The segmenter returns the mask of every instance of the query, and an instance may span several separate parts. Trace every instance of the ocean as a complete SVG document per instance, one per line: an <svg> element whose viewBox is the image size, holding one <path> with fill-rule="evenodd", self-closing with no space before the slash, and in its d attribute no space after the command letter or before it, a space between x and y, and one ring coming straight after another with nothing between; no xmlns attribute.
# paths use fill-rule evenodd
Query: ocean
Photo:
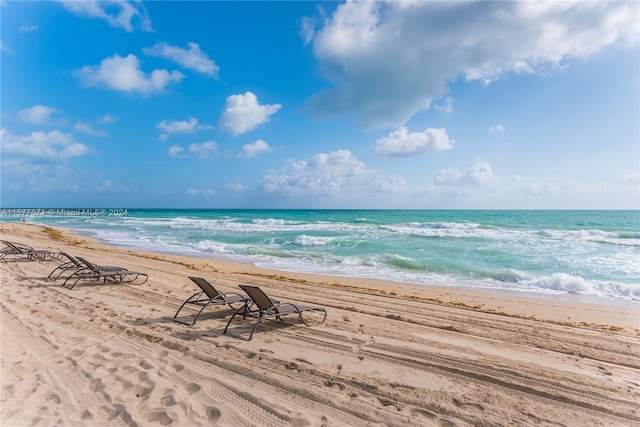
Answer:
<svg viewBox="0 0 640 427"><path fill-rule="evenodd" d="M21 221L23 216L31 223L64 228L100 239L115 246L159 252L233 260L277 270L373 278L424 285L448 286L549 295L578 295L604 302L640 302L640 211L392 210L192 210L170 209L111 209L107 210L49 209L28 211L22 215L16 210L2 210L1 221Z"/></svg>

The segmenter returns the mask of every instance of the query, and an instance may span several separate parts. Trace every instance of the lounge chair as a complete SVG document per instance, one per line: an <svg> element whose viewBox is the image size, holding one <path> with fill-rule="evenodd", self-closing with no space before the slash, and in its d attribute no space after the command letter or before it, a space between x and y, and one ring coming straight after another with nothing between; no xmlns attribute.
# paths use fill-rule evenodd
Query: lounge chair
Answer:
<svg viewBox="0 0 640 427"><path fill-rule="evenodd" d="M251 298L245 304L232 315L225 328L223 333L226 334L229 327L235 317L240 314L245 318L248 316L257 318L257 321L253 327L249 336L248 340L251 340L254 332L263 319L270 317L274 317L279 320L282 320L281 316L292 314L297 314L300 321L307 326L311 326L302 314L304 312L315 311L323 313L323 318L318 324L322 324L326 319L327 313L324 308L304 305L300 305L288 302L280 302L272 299L265 294L259 287L246 285L239 285L247 294Z"/></svg>
<svg viewBox="0 0 640 427"><path fill-rule="evenodd" d="M46 280L52 280L54 281L61 277L65 272L72 271L77 271L85 268L85 266L72 256L64 252L59 252L62 259L66 258L68 261L64 262L51 271Z"/></svg>
<svg viewBox="0 0 640 427"><path fill-rule="evenodd" d="M59 259L59 253L46 250L37 250L29 246L13 242L2 240L1 242L6 246L0 250L0 260L4 259L8 256L16 256L21 255L26 256L29 261L36 260L45 261Z"/></svg>
<svg viewBox="0 0 640 427"><path fill-rule="evenodd" d="M78 282L85 279L91 280L96 279L102 279L105 283L109 280L119 283L133 283L137 281L137 279L142 278L143 280L136 284L141 284L146 282L148 278L148 274L128 270L122 267L108 266L99 266L92 263L81 257L75 257L82 264L82 268L79 269L66 278L62 285L63 287L70 283L69 289L73 289Z"/></svg>
<svg viewBox="0 0 640 427"><path fill-rule="evenodd" d="M232 305L240 303L244 308L247 298L237 293L221 293L209 282L206 279L197 277L189 277L201 290L190 297L182 304L174 316L173 321L177 323L185 324L190 326L194 324L199 316L208 305L227 305L234 310L238 309ZM177 319L178 315L186 305L193 305L201 307L190 323Z"/></svg>
<svg viewBox="0 0 640 427"><path fill-rule="evenodd" d="M52 280L54 281L62 277L67 272L71 271L75 272L80 270L84 270L88 268L87 265L88 261L85 260L85 263L81 262L77 259L69 254L64 252L59 252L60 259L67 259L67 261L61 264L53 270L51 272L47 278L47 280ZM88 263L100 270L107 271L111 271L126 270L125 268L112 266L97 266L91 263Z"/></svg>

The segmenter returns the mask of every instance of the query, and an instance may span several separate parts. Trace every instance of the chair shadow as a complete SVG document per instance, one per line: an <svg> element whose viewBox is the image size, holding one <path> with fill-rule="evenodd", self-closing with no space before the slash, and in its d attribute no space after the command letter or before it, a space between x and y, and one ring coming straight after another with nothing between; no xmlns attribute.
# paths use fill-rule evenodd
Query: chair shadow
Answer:
<svg viewBox="0 0 640 427"><path fill-rule="evenodd" d="M16 254L16 257L11 259L6 257L2 259L0 259L0 262L5 263L27 263L40 262L44 262L48 263L57 261L55 260L57 259L42 259L38 258L30 259L20 254Z"/></svg>
<svg viewBox="0 0 640 427"><path fill-rule="evenodd" d="M38 281L42 281L41 283L28 285L31 288L36 288L57 287L61 287L61 282L56 283L55 281L48 281L46 277L36 277L38 278L23 276L16 276L15 281L20 282L33 282L34 280Z"/></svg>
<svg viewBox="0 0 640 427"><path fill-rule="evenodd" d="M248 320L244 320L236 318L233 323L227 330L226 335L224 332L229 316L233 314L236 310L221 310L200 315L195 325L189 325L175 324L184 328L178 331L171 333L171 336L186 341L191 341L202 338L220 338L225 336L239 339L247 341L252 329L255 324L255 318ZM284 317L282 321L273 319L269 319L261 323L254 332L254 336L261 333L267 333L294 326L298 323L297 320L286 321ZM201 322L213 319L224 320L211 329L193 329L193 328L202 326ZM164 317L152 319L141 319L141 321L150 321L168 323L173 323L173 317L164 316Z"/></svg>
<svg viewBox="0 0 640 427"><path fill-rule="evenodd" d="M251 319L252 320L234 319L234 323L229 326L225 335L231 337L249 341L249 336L255 324L255 318ZM282 320L270 319L264 320L257 326L253 335L254 336L264 333L268 333L277 331L281 329L292 327L299 323L301 323L296 320L287 321L285 316ZM223 334L224 328L222 328L221 335Z"/></svg>
<svg viewBox="0 0 640 427"><path fill-rule="evenodd" d="M233 314L235 310L227 309L214 310L202 312L197 320L196 324L192 325L184 324L178 322L174 322L174 316L166 316L151 318L143 318L136 320L139 324L148 323L175 323L176 326L192 327L198 325L203 321L215 319L222 319ZM188 313L180 316L176 319L184 322L191 321L197 313L197 309L191 314Z"/></svg>
<svg viewBox="0 0 640 427"><path fill-rule="evenodd" d="M102 282L88 282L90 281L75 284L73 287L63 286L64 281L49 281L51 282L34 285L30 286L34 288L54 287L65 288L63 289L71 290L83 288L87 287L88 288L105 286L106 287L110 286L133 285L137 284L132 283L112 281Z"/></svg>

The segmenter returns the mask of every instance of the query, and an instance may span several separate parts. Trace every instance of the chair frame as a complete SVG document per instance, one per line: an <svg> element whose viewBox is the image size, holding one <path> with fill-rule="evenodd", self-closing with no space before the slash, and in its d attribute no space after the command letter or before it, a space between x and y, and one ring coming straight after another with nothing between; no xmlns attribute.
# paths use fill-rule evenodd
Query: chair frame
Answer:
<svg viewBox="0 0 640 427"><path fill-rule="evenodd" d="M51 280L54 281L61 277L65 272L72 270L76 271L87 268L75 258L69 254L65 252L59 252L60 256L68 259L69 260L59 265L53 270L48 274L47 280Z"/></svg>
<svg viewBox="0 0 640 427"><path fill-rule="evenodd" d="M248 302L234 313L228 322L222 334L227 334L228 328L236 316L240 314L244 318L249 317L258 318L251 330L248 341L250 341L258 325L266 318L274 317L278 320L282 321L281 316L292 314L297 314L300 321L307 326L312 326L302 315L303 312L312 311L324 312L323 319L316 325L320 325L325 322L327 315L326 309L319 307L295 304L290 302L280 302L269 297L263 290L256 286L244 285L239 285L247 294L250 298L250 303Z"/></svg>
<svg viewBox="0 0 640 427"><path fill-rule="evenodd" d="M137 284L144 284L148 279L148 274L128 270L122 267L108 266L99 266L92 263L81 257L75 257L85 267L77 270L65 279L61 286L65 287L70 281L74 282L67 288L73 289L78 282L84 279L103 279L104 283L106 283L108 279L118 283L134 283L139 277L143 277L144 280ZM132 275L134 277L127 278Z"/></svg>
<svg viewBox="0 0 640 427"><path fill-rule="evenodd" d="M196 284L201 290L191 296L182 304L173 317L174 322L190 326L194 325L200 315L206 307L213 305L227 305L233 310L238 310L232 305L236 303L242 303L242 308L247 302L247 297L235 292L223 293L217 290L210 282L203 278L189 276L188 278ZM182 321L176 318L186 305L193 305L201 307L193 318L191 322Z"/></svg>
<svg viewBox="0 0 640 427"><path fill-rule="evenodd" d="M29 261L35 260L44 261L54 260L60 258L59 253L46 250L37 250L29 246L4 240L0 240L6 247L0 250L0 260L4 260L8 255L26 255Z"/></svg>

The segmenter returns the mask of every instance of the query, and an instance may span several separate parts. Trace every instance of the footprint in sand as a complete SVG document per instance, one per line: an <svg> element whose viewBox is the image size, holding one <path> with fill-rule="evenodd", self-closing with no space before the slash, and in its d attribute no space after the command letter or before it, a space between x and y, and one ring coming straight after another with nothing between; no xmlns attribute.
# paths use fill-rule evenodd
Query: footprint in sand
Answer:
<svg viewBox="0 0 640 427"><path fill-rule="evenodd" d="M78 357L83 355L84 354L84 350L82 349L73 349L70 353L71 356L74 357Z"/></svg>
<svg viewBox="0 0 640 427"><path fill-rule="evenodd" d="M153 367L150 363L145 360L142 360L140 363L140 365L142 368L147 370L153 368Z"/></svg>
<svg viewBox="0 0 640 427"><path fill-rule="evenodd" d="M108 422L119 416L123 409L116 408L112 408L105 406L99 406L97 407L89 408L92 415L92 418L101 423Z"/></svg>
<svg viewBox="0 0 640 427"><path fill-rule="evenodd" d="M173 420L169 417L167 413L163 411L157 411L155 412L147 412L143 414L147 422L152 423L157 422L163 425L167 425L172 424Z"/></svg>
<svg viewBox="0 0 640 427"><path fill-rule="evenodd" d="M188 383L185 387L188 393L191 394L192 394L201 390L201 386L195 383Z"/></svg>
<svg viewBox="0 0 640 427"><path fill-rule="evenodd" d="M160 400L160 403L162 407L168 407L176 405L177 403L173 396L171 395L165 395L167 396L163 396Z"/></svg>
<svg viewBox="0 0 640 427"><path fill-rule="evenodd" d="M91 381L89 385L90 390L93 392L99 391L104 389L105 387L101 379L98 378Z"/></svg>
<svg viewBox="0 0 640 427"><path fill-rule="evenodd" d="M130 386L123 391L120 395L123 401L127 401L135 399L145 399L154 391L154 387L146 387L139 385Z"/></svg>

